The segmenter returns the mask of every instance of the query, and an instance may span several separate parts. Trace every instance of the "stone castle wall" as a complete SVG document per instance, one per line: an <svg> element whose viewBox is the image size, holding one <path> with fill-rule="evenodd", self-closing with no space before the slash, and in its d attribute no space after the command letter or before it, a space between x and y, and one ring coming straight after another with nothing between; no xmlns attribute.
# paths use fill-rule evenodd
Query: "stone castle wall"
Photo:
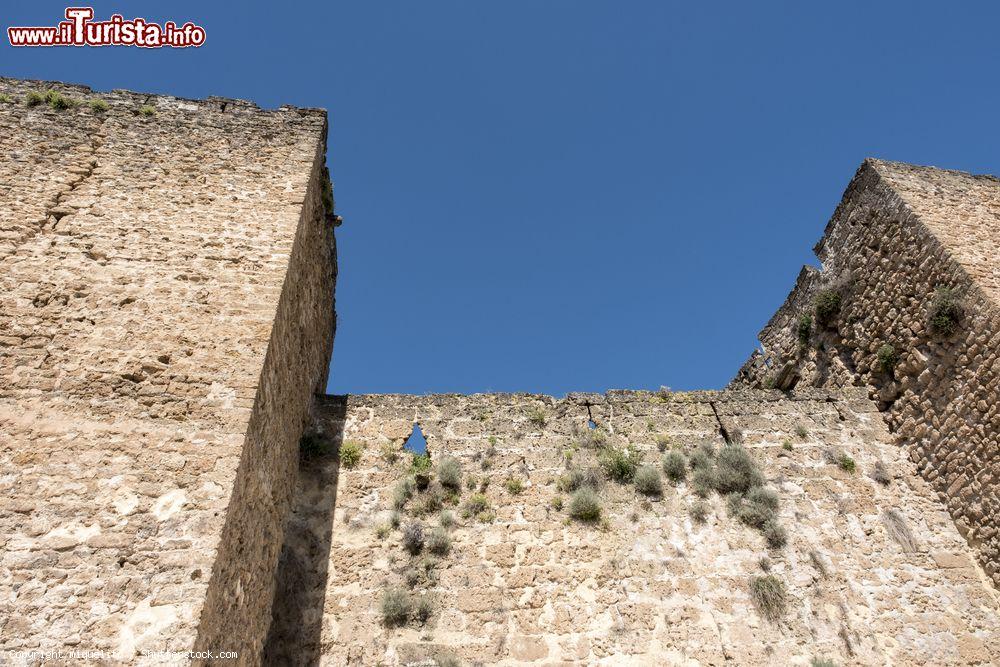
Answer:
<svg viewBox="0 0 1000 667"><path fill-rule="evenodd" d="M982 563L995 584L1000 585L1000 262L1000 181L991 177L870 160L863 164L847 190L816 250L823 270L804 268L792 293L760 334L761 347L741 369L733 385L768 386L866 386L891 430L947 506L960 531L978 552ZM936 288L950 287L960 299L964 314L954 335L939 336L929 327L929 312ZM807 341L799 340L798 325L803 314L815 315L816 297L832 289L842 296L840 311L828 327L814 322ZM895 364L879 362L879 350L888 345L899 359Z"/></svg>
<svg viewBox="0 0 1000 667"><path fill-rule="evenodd" d="M297 442L314 391L322 390L333 334L334 243L320 203L327 117L323 111L286 108L268 112L238 100L190 100L126 92L94 93L84 87L0 79L0 363L0 650L104 650L123 662L163 662L141 654L148 650L192 650L200 630L199 648L239 651L242 659L253 664L267 626L281 524L295 474ZM84 103L67 109L25 105L28 92L50 88L83 102L100 97L107 110Z"/></svg>
<svg viewBox="0 0 1000 667"><path fill-rule="evenodd" d="M342 449L361 446L360 460L351 468L330 454L301 466L297 501L287 534L268 652L274 664L760 664L803 665L822 655L840 664L987 664L1000 660L1000 602L945 511L904 451L895 446L864 390L698 392L687 394L636 392L572 395L560 400L534 395L328 396L317 417L317 428ZM569 495L558 490L558 480L572 466L593 466L598 452L585 443L599 431L614 448L632 444L648 463L659 466L658 438L689 453L702 442L721 448L723 431L732 438L739 434L781 499L779 516L790 537L786 547L769 549L760 532L735 521L719 494L710 496L707 522L700 526L689 515L696 498L689 482L666 486L662 498L644 499L633 487L608 481L601 489L604 524L586 525L568 518ZM410 472L411 456L401 449L415 422L421 425L434 466L453 456L464 473L459 497L443 503L456 519L448 553L411 555L402 546L403 531L415 521L429 531L441 523L438 512L421 513L427 492L417 492L401 511L398 529L392 526L394 490ZM788 612L778 623L763 619L749 599L749 580L767 570L788 587ZM393 586L430 605L428 621L387 628L379 608L383 593ZM909 551L889 536L883 515L899 511L918 543ZM830 447L849 454L857 464L853 474L829 462ZM485 518L462 511L480 490L491 506ZM507 488L511 478L524 486L519 494ZM871 478L881 465L885 484Z"/></svg>

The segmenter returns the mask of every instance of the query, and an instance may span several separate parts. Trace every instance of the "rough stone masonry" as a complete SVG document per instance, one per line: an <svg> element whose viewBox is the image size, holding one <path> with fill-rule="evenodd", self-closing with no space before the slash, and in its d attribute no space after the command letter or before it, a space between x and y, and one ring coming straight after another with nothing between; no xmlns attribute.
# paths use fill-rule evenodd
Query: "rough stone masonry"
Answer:
<svg viewBox="0 0 1000 667"><path fill-rule="evenodd" d="M866 386L896 438L947 506L961 533L977 551L982 565L995 584L1000 586L1000 199L1000 182L998 178L867 159L855 175L816 249L823 270L804 267L792 293L759 335L762 346L743 367L734 383L785 389L796 386ZM942 293L954 301L953 327L935 326L934 317L942 317ZM833 307L826 321L816 313L822 299Z"/></svg>
<svg viewBox="0 0 1000 667"><path fill-rule="evenodd" d="M740 376L761 388L684 394L621 391L598 395L323 396L335 325L336 255L325 161L326 113L286 107L268 112L242 100L196 100L0 78L0 664L23 662L24 651L101 651L103 657L50 659L53 664L160 664L172 660L156 651L235 651L237 664L808 664L817 657L843 664L995 664L1000 661L1000 601L988 578L996 539L997 327L996 182L986 178L866 162L824 243L826 272L840 263L853 270L802 278L836 285L843 302L836 318L810 331L806 350L781 348L792 318L768 330L784 331ZM940 281L957 290L962 316L950 338L925 342L920 306ZM890 382L869 383L874 333L858 337L868 310L878 310L898 354ZM694 462L747 452L757 496L721 493L721 465ZM652 494L606 465L624 456L662 486ZM593 485L600 511L582 519L571 484ZM417 423L425 430L430 459L414 459L402 446ZM664 460L685 457L684 479L668 482ZM811 307L815 295L797 289L788 319ZM390 590L408 605L405 614L384 605ZM449 467L462 481L441 491ZM765 504L772 518L754 521Z"/></svg>
<svg viewBox="0 0 1000 667"><path fill-rule="evenodd" d="M274 574L297 466L298 439L314 393L324 389L333 333L334 246L322 202L326 117L322 110L285 108L266 112L246 102L213 98L197 101L119 91L97 94L84 87L0 79L0 420L0 664L11 650L98 649L123 662L143 662L142 650L235 650L253 663L268 628ZM27 105L51 89L62 96Z"/></svg>

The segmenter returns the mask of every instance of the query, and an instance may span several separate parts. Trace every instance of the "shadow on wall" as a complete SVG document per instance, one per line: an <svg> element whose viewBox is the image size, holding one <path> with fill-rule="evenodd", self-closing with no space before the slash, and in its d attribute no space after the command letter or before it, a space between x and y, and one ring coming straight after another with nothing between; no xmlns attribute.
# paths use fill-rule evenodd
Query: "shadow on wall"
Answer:
<svg viewBox="0 0 1000 667"><path fill-rule="evenodd" d="M285 525L284 540L278 566L271 622L263 653L263 665L314 665L319 663L324 602L327 582L339 472L339 450L342 443L346 402L328 408L322 434L323 446L303 448L293 506Z"/></svg>

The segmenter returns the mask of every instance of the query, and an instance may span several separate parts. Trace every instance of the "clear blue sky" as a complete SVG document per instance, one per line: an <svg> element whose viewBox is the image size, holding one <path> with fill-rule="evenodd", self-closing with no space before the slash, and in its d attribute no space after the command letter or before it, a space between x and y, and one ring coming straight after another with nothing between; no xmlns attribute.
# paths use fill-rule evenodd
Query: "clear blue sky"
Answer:
<svg viewBox="0 0 1000 667"><path fill-rule="evenodd" d="M214 95L251 99L268 108L284 103L326 107L331 113L330 153L338 210L346 221L338 233L341 269L331 391L602 391L609 388L716 388L725 384L755 345L755 334L782 301L860 161L867 155L988 173L1000 173L999 4L985 2L689 3L564 0L283 2L94 2L98 19L116 12L157 21L195 21L208 29L206 46L188 51L117 49L14 49L0 46L1 73L195 97ZM4 2L4 25L55 25L64 2Z"/></svg>

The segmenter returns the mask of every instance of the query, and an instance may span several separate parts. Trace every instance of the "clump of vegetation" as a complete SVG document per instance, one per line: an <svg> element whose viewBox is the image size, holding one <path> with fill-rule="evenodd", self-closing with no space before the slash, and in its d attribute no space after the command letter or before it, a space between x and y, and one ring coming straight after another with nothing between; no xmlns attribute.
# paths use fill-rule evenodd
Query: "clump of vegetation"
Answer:
<svg viewBox="0 0 1000 667"><path fill-rule="evenodd" d="M871 474L872 479L884 486L888 486L891 482L891 478L883 461L881 459L877 461Z"/></svg>
<svg viewBox="0 0 1000 667"><path fill-rule="evenodd" d="M427 547L430 552L437 555L443 555L447 554L451 547L451 540L446 529L440 526L431 531L427 539Z"/></svg>
<svg viewBox="0 0 1000 667"><path fill-rule="evenodd" d="M443 505L443 496L441 487L435 484L428 486L423 496L423 501L417 509L418 514L423 515L427 515L435 513L442 509Z"/></svg>
<svg viewBox="0 0 1000 667"><path fill-rule="evenodd" d="M714 467L697 467L693 473L691 483L694 493L702 498L707 498L717 486L717 475Z"/></svg>
<svg viewBox="0 0 1000 667"><path fill-rule="evenodd" d="M395 587L384 590L381 605L381 611L383 622L387 627L396 627L405 625L409 618L412 608L412 604L409 596L406 591Z"/></svg>
<svg viewBox="0 0 1000 667"><path fill-rule="evenodd" d="M783 582L774 575L752 576L749 585L751 599L761 616L772 622L777 622L784 616L786 609L786 591Z"/></svg>
<svg viewBox="0 0 1000 667"><path fill-rule="evenodd" d="M801 346L806 347L809 345L810 338L812 330L813 319L811 315L807 314L801 314L798 320L797 329L798 340Z"/></svg>
<svg viewBox="0 0 1000 667"><path fill-rule="evenodd" d="M656 436L655 440L658 451L664 452L670 447L671 439L668 435L662 434Z"/></svg>
<svg viewBox="0 0 1000 667"><path fill-rule="evenodd" d="M586 429L579 437L580 446L589 449L601 449L607 444L608 438L606 431L599 427Z"/></svg>
<svg viewBox="0 0 1000 667"><path fill-rule="evenodd" d="M647 496L658 496L662 495L662 483L660 474L656 467L649 465L643 465L636 470L634 477L634 482L636 490L640 493Z"/></svg>
<svg viewBox="0 0 1000 667"><path fill-rule="evenodd" d="M788 543L787 532L775 517L766 521L761 528L762 532L769 547L777 549L783 548Z"/></svg>
<svg viewBox="0 0 1000 667"><path fill-rule="evenodd" d="M546 425L546 415L544 409L536 406L529 410L527 414L529 422L540 428Z"/></svg>
<svg viewBox="0 0 1000 667"><path fill-rule="evenodd" d="M562 496L556 496L552 498L551 505L556 511L560 511L563 509L564 503Z"/></svg>
<svg viewBox="0 0 1000 667"><path fill-rule="evenodd" d="M13 102L13 100L10 95L9 95L5 93L0 93L0 103L8 104Z"/></svg>
<svg viewBox="0 0 1000 667"><path fill-rule="evenodd" d="M762 485L764 481L763 476L750 454L742 445L733 443L723 447L718 456L716 488L723 494L734 492L745 493L754 487Z"/></svg>
<svg viewBox="0 0 1000 667"><path fill-rule="evenodd" d="M606 476L610 479L622 483L631 482L641 461L641 454L630 446L622 448L607 447L599 459L599 463Z"/></svg>
<svg viewBox="0 0 1000 667"><path fill-rule="evenodd" d="M952 289L941 285L936 290L929 306L928 319L931 332L939 338L948 338L956 332L964 314L964 308L961 301Z"/></svg>
<svg viewBox="0 0 1000 667"><path fill-rule="evenodd" d="M108 111L109 107L108 103L104 100L99 98L95 98L88 101L88 105L91 110L95 113L104 113Z"/></svg>
<svg viewBox="0 0 1000 667"><path fill-rule="evenodd" d="M399 448L391 441L382 444L380 448L380 454L385 461L389 463L395 463L399 457Z"/></svg>
<svg viewBox="0 0 1000 667"><path fill-rule="evenodd" d="M766 522L774 520L779 501L778 496L773 490L758 487L751 490L744 498L737 493L731 494L730 498L732 502L731 509L735 509L736 516L742 524L762 530Z"/></svg>
<svg viewBox="0 0 1000 667"><path fill-rule="evenodd" d="M814 305L816 321L820 326L827 327L831 326L836 320L840 312L842 304L842 297L838 290L828 289L820 292L816 297L814 301Z"/></svg>
<svg viewBox="0 0 1000 667"><path fill-rule="evenodd" d="M510 477L505 480L504 485L507 491L512 495L518 495L522 493L524 489L524 485L521 479L513 477Z"/></svg>
<svg viewBox="0 0 1000 667"><path fill-rule="evenodd" d="M30 91L26 94L25 101L26 106L33 107L43 104L46 100L46 94L39 91Z"/></svg>
<svg viewBox="0 0 1000 667"><path fill-rule="evenodd" d="M493 520L495 516L490 503L487 497L481 493L477 493L472 495L466 503L462 513L466 517L475 517L479 522L487 523Z"/></svg>
<svg viewBox="0 0 1000 667"><path fill-rule="evenodd" d="M380 540L384 540L390 533L392 529L389 524L380 524L376 530L376 535Z"/></svg>
<svg viewBox="0 0 1000 667"><path fill-rule="evenodd" d="M910 530L902 513L893 508L882 512L881 518L885 526L890 537L900 545L905 553L913 553L917 551L918 547L917 541Z"/></svg>
<svg viewBox="0 0 1000 667"><path fill-rule="evenodd" d="M810 667L837 667L836 663L832 660L824 658L817 657L813 657L810 663Z"/></svg>
<svg viewBox="0 0 1000 667"><path fill-rule="evenodd" d="M793 446L791 442L791 441L786 439L782 443L782 449L786 451L791 451L793 450Z"/></svg>
<svg viewBox="0 0 1000 667"><path fill-rule="evenodd" d="M856 470L856 462L850 455L845 452L843 452L837 462L837 465L846 472L853 474Z"/></svg>
<svg viewBox="0 0 1000 667"><path fill-rule="evenodd" d="M878 348L876 355L879 369L884 373L891 374L898 362L898 355L894 347L890 343L885 343Z"/></svg>
<svg viewBox="0 0 1000 667"><path fill-rule="evenodd" d="M675 484L684 481L687 475L687 470L688 462L684 454L678 451L671 451L664 456L662 460L662 468L668 479Z"/></svg>
<svg viewBox="0 0 1000 667"><path fill-rule="evenodd" d="M569 509L569 515L573 518L585 522L595 522L599 520L601 516L601 507L600 500L596 492L592 488L585 486L575 491L571 497Z"/></svg>
<svg viewBox="0 0 1000 667"><path fill-rule="evenodd" d="M795 426L794 432L797 437L801 440L805 440L809 435L809 430L804 426L800 424Z"/></svg>
<svg viewBox="0 0 1000 667"><path fill-rule="evenodd" d="M393 507L396 511L401 510L412 497L415 489L415 484L413 478L407 476L397 484L393 493Z"/></svg>
<svg viewBox="0 0 1000 667"><path fill-rule="evenodd" d="M698 499L689 506L689 513L695 523L699 524L704 524L707 520L710 510L709 504L703 499Z"/></svg>
<svg viewBox="0 0 1000 667"><path fill-rule="evenodd" d="M329 454L333 450L332 445L329 440L319 433L311 432L306 432L300 439L299 447L301 457L308 460Z"/></svg>
<svg viewBox="0 0 1000 667"><path fill-rule="evenodd" d="M390 526L394 529L398 529L401 523L401 514L397 511L393 511L390 515Z"/></svg>
<svg viewBox="0 0 1000 667"><path fill-rule="evenodd" d="M414 606L414 615L417 621L422 624L427 622L433 613L433 604L429 596L423 595L418 598Z"/></svg>
<svg viewBox="0 0 1000 667"><path fill-rule="evenodd" d="M454 526L455 522L455 518L453 512L446 510L442 510L439 516L439 521L441 526L446 529L449 529Z"/></svg>
<svg viewBox="0 0 1000 667"><path fill-rule="evenodd" d="M430 453L416 453L412 454L411 471L415 473L426 472L430 470L432 466L432 462L430 457Z"/></svg>
<svg viewBox="0 0 1000 667"><path fill-rule="evenodd" d="M423 550L425 542L425 538L423 526L418 522L412 522L403 529L402 538L402 542L404 549L412 555L417 555Z"/></svg>
<svg viewBox="0 0 1000 667"><path fill-rule="evenodd" d="M355 468L360 461L363 449L362 443L353 440L349 441L345 441L341 444L339 453L341 465L349 469Z"/></svg>
<svg viewBox="0 0 1000 667"><path fill-rule="evenodd" d="M46 101L50 107L55 110L64 110L73 108L78 105L78 101L53 90L51 90L46 93Z"/></svg>
<svg viewBox="0 0 1000 667"><path fill-rule="evenodd" d="M691 456L689 463L693 471L701 468L711 468L714 464L716 454L713 446L707 443L701 443Z"/></svg>
<svg viewBox="0 0 1000 667"><path fill-rule="evenodd" d="M144 105L139 108L138 112L140 116L147 117L151 117L156 114L156 109L150 105Z"/></svg>
<svg viewBox="0 0 1000 667"><path fill-rule="evenodd" d="M445 457L440 461L437 472L439 481L443 487L456 491L461 491L462 475L461 466L455 458L451 457Z"/></svg>
<svg viewBox="0 0 1000 667"><path fill-rule="evenodd" d="M569 470L561 476L557 485L560 490L567 493L575 491L583 487L589 487L595 490L599 489L602 481L601 473L598 469L592 468L581 468L577 467Z"/></svg>

